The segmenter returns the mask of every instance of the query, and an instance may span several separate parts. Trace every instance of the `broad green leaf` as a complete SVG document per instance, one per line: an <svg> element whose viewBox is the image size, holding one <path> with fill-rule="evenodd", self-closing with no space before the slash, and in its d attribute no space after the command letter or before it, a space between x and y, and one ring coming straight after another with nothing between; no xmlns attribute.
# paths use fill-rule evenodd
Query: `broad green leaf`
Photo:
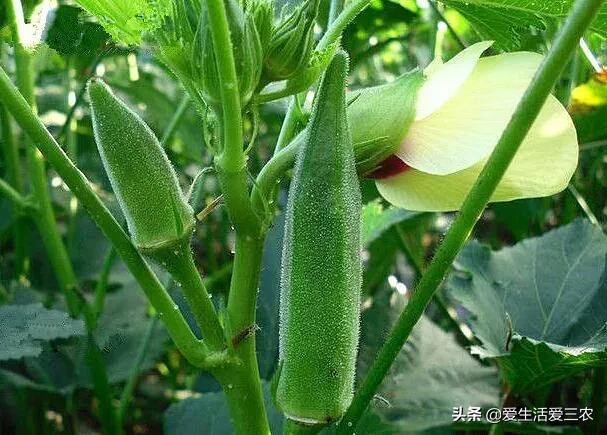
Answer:
<svg viewBox="0 0 607 435"><path fill-rule="evenodd" d="M453 406L495 406L499 400L499 387L496 369L483 366L456 342L455 338L438 327L424 316L414 330L406 345L404 346L378 392L379 398L373 402L371 410L381 415L383 420L397 426L400 431L419 431L451 424L451 417ZM404 298L396 292L384 291L374 298L372 306L363 312L358 374L363 377L389 332L393 323L404 307Z"/></svg>
<svg viewBox="0 0 607 435"><path fill-rule="evenodd" d="M470 243L459 256L455 267L462 272L453 274L449 282L451 293L475 317L470 326L482 345L473 347L472 352L484 358L496 358L511 389L522 391L537 388L596 365L605 365L607 344L607 272L606 268L607 238L599 228L583 220L577 220L571 224L550 232L539 238L528 239L512 247L495 252L475 242Z"/></svg>
<svg viewBox="0 0 607 435"><path fill-rule="evenodd" d="M25 357L37 356L43 351L43 343L56 339L73 337L85 334L83 321L70 318L66 312L44 308L41 303L23 305L5 305L0 308L0 347L0 361L5 360L18 359Z"/></svg>
<svg viewBox="0 0 607 435"><path fill-rule="evenodd" d="M164 434L169 435L198 435L202 433L206 435L233 435L233 429L226 399L222 392L208 393L195 397L189 398L171 405L164 414ZM274 406L272 402L269 384L264 382L262 385L266 407L268 414L271 432L278 434L282 433L283 416Z"/></svg>
<svg viewBox="0 0 607 435"><path fill-rule="evenodd" d="M77 3L83 8L98 19L100 23L110 35L118 41L128 45L140 44L143 33L156 30L161 26L163 18L169 13L171 5L170 0L77 0Z"/></svg>
<svg viewBox="0 0 607 435"><path fill-rule="evenodd" d="M503 49L513 49L519 45L521 36L529 33L530 28L545 29L549 20L564 18L568 15L574 0L537 0L533 1L525 0L440 0L445 4L454 8L467 18L470 22L483 37L488 37L496 40ZM597 18L590 28L602 36L607 36L607 5L603 5Z"/></svg>
<svg viewBox="0 0 607 435"><path fill-rule="evenodd" d="M368 246L394 225L401 222L420 216L419 212L413 212L393 207L384 207L379 199L365 204L362 211L362 236L363 246Z"/></svg>

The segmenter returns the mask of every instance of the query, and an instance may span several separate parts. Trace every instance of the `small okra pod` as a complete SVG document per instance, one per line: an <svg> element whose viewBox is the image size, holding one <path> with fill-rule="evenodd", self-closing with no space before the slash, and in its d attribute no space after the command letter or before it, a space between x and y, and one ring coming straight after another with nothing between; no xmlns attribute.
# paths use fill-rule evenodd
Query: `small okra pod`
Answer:
<svg viewBox="0 0 607 435"><path fill-rule="evenodd" d="M174 169L155 135L140 117L117 98L108 86L101 79L92 79L88 85L88 90L95 138L104 167L127 223L130 234L137 248L144 253L152 256L161 250L180 244L191 236L195 222L193 211L183 195Z"/></svg>

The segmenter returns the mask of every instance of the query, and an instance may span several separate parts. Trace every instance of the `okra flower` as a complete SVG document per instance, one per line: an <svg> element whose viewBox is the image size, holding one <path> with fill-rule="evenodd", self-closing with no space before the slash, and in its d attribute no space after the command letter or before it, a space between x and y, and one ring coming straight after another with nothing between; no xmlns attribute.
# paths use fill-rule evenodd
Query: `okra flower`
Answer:
<svg viewBox="0 0 607 435"><path fill-rule="evenodd" d="M375 179L380 194L393 205L412 210L435 211L448 211L458 209L475 181L502 134L543 59L538 53L516 52L481 58L482 53L490 47L493 42L481 42L464 50L447 63L436 60L425 70L423 82L415 74L404 77L393 84L362 91L352 103L349 112L355 145L366 150L376 144L370 137L384 135L384 145L393 146L390 156L366 174ZM576 131L571 118L566 110L554 96L550 96L512 163L491 199L493 202L552 195L561 191L566 187L577 166L578 148ZM395 109L399 97L403 114ZM411 90L416 88L418 82L415 100L411 98ZM362 109L374 100L378 103Z"/></svg>

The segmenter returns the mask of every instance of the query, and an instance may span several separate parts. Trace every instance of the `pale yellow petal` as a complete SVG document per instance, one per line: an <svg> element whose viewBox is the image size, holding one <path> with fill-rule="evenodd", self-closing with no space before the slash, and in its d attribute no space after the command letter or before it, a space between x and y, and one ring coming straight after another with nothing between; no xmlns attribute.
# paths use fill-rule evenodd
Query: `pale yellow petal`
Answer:
<svg viewBox="0 0 607 435"><path fill-rule="evenodd" d="M492 202L506 201L525 198L550 196L566 188L577 166L578 154L577 134L570 116L556 98L550 96L545 106L495 192L491 199ZM451 211L459 209L463 201L486 163L485 159L471 167L449 175L434 175L413 169L394 177L377 181L377 186L381 195L393 205L410 210L431 211Z"/></svg>
<svg viewBox="0 0 607 435"><path fill-rule="evenodd" d="M493 41L484 41L473 45L464 50L444 64L440 59L437 59L428 66L425 71L426 80L418 95L416 110L416 117L418 120L427 117L438 109L450 99L466 81L473 71L481 56L493 43Z"/></svg>
<svg viewBox="0 0 607 435"><path fill-rule="evenodd" d="M534 53L521 52L506 54L480 59L472 74L455 95L440 108L429 116L413 123L397 155L410 166L421 171L438 175L444 175L456 172L471 166L489 155L493 150L539 66L542 60L541 56Z"/></svg>

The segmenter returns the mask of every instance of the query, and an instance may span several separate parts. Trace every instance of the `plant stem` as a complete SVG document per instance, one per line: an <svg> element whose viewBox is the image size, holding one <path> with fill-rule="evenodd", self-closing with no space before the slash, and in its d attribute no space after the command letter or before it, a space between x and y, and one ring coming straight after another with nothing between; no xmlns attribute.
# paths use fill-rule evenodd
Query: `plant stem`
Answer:
<svg viewBox="0 0 607 435"><path fill-rule="evenodd" d="M597 217L593 212L585 198L583 197L574 185L571 182L568 186L568 189L573 196L582 210L586 215L589 221L594 225L600 225Z"/></svg>
<svg viewBox="0 0 607 435"><path fill-rule="evenodd" d="M187 359L196 366L204 365L208 352L205 345L195 337L181 313L174 309L174 303L120 225L97 195L84 175L70 160L18 91L12 84L4 69L0 68L0 98L21 127L30 137L113 245L117 252L137 281L166 326L170 336Z"/></svg>
<svg viewBox="0 0 607 435"><path fill-rule="evenodd" d="M285 175L286 171L293 166L297 153L302 141L298 139L301 135L296 137L293 141L274 156L262 169L258 175L253 189L251 195L251 199L255 212L261 215L265 212L265 206L271 199L281 179Z"/></svg>
<svg viewBox="0 0 607 435"><path fill-rule="evenodd" d="M477 181L465 200L460 212L420 282L414 294L398 320L396 325L378 355L356 395L349 409L339 425L337 433L353 433L357 423L411 332L413 328L420 318L436 290L444 279L452 263L464 245L474 226L525 137L536 119L554 84L562 72L585 30L591 23L603 1L599 0L579 0L574 6L551 50L540 67L527 91L520 102L511 120Z"/></svg>
<svg viewBox="0 0 607 435"><path fill-rule="evenodd" d="M28 207L27 200L16 190L8 183L2 179L0 179L0 194L2 194L8 198L15 205L17 209L15 214L19 215L19 209L24 209Z"/></svg>
<svg viewBox="0 0 607 435"><path fill-rule="evenodd" d="M344 7L345 0L331 0L330 8L329 12L328 23L329 25L334 22L342 11Z"/></svg>
<svg viewBox="0 0 607 435"><path fill-rule="evenodd" d="M67 133L69 129L74 116L77 109L84 98L86 91L88 80L95 75L95 72L98 66L101 62L108 51L107 49L100 53L99 53L93 61L90 67L90 74L86 78L80 88L76 96L76 99L74 103L70 108L66 116L66 118L57 136L57 140L61 141Z"/></svg>
<svg viewBox="0 0 607 435"><path fill-rule="evenodd" d="M221 123L223 129L222 136L222 150L215 160L218 174L229 216L237 232L254 236L259 235L260 223L258 218L253 211L248 196L248 191L245 154L243 148L242 117L239 88L234 59L225 5L223 0L208 0L208 15L219 76L222 104Z"/></svg>
<svg viewBox="0 0 607 435"><path fill-rule="evenodd" d="M189 237L181 246L174 248L170 248L168 255L164 256L163 264L180 287L196 320L197 323L203 333L205 341L212 350L220 350L225 349L225 343L223 329L219 321L213 304L200 275L195 265L189 244L190 240ZM177 305L174 305L174 309L178 309Z"/></svg>
<svg viewBox="0 0 607 435"><path fill-rule="evenodd" d="M115 248L111 247L105 257L100 274L95 287L93 304L92 309L96 319L102 314L110 273L116 258L116 253Z"/></svg>
<svg viewBox="0 0 607 435"><path fill-rule="evenodd" d="M302 116L302 111L298 95L294 95L291 99L284 118L274 152L275 155L288 145L295 133L298 122Z"/></svg>
<svg viewBox="0 0 607 435"><path fill-rule="evenodd" d="M341 35L343 31L347 26L361 11L367 7L371 0L352 0L347 2L344 10L333 20L317 46L316 51L323 51L336 41Z"/></svg>
<svg viewBox="0 0 607 435"><path fill-rule="evenodd" d="M601 141L589 142L581 145L580 147L580 151L587 151L589 150L601 148L607 146L607 140L599 140Z"/></svg>
<svg viewBox="0 0 607 435"><path fill-rule="evenodd" d="M113 397L106 370L105 363L103 356L97 346L91 333L89 331L89 336L85 345L87 346L85 357L88 369L90 370L95 393L98 400L100 418L104 433L108 435L122 435L123 431L118 419L116 411L113 405Z"/></svg>
<svg viewBox="0 0 607 435"><path fill-rule="evenodd" d="M237 234L236 241L236 251L227 308L227 319L231 350L242 363L225 371L216 372L217 378L222 385L226 395L237 434L269 434L269 429L260 381L255 346L255 335L256 329L255 318L256 300L258 288L263 248L263 240Z"/></svg>
<svg viewBox="0 0 607 435"><path fill-rule="evenodd" d="M51 199L47 184L47 177L44 158L33 144L27 144L27 151L28 171L35 201L39 208L34 217L52 267L61 289L65 296L70 314L75 317L79 314L79 301L75 291L78 284L70 259L58 229ZM34 75L31 52L24 45L27 30L25 26L22 6L20 0L9 0L8 9L14 30L16 75L18 87L33 111L36 112L34 85Z"/></svg>
<svg viewBox="0 0 607 435"><path fill-rule="evenodd" d="M150 343L152 335L157 323L158 318L155 314L149 321L145 334L140 345L127 382L123 389L120 400L120 404L117 413L118 422L120 427L123 426L126 413L131 400L139 376L141 365L144 359Z"/></svg>
<svg viewBox="0 0 607 435"><path fill-rule="evenodd" d="M176 131L179 124L189 105L191 101L189 94L186 93L182 99L176 111L172 117L163 134L162 138L160 142L163 147L166 147L172 138Z"/></svg>
<svg viewBox="0 0 607 435"><path fill-rule="evenodd" d="M20 194L24 192L23 173L22 175L19 153L19 149L15 138L10 115L4 106L0 103L0 127L2 131L2 135L1 140L4 146L4 159L7 170L6 173L8 181L15 191ZM14 223L14 259L15 276L19 277L27 274L29 261L28 257L27 240L27 223L25 218L17 213L16 219Z"/></svg>
<svg viewBox="0 0 607 435"><path fill-rule="evenodd" d="M217 156L215 162L228 213L236 231L236 252L227 309L227 327L233 352L242 363L215 373L226 395L236 432L240 434L269 434L269 429L261 387L255 350L255 311L263 242L261 222L253 211L248 193L245 155L243 149L242 116L237 78L224 0L208 0L208 15L220 81L222 105L221 122L223 129L221 153Z"/></svg>

